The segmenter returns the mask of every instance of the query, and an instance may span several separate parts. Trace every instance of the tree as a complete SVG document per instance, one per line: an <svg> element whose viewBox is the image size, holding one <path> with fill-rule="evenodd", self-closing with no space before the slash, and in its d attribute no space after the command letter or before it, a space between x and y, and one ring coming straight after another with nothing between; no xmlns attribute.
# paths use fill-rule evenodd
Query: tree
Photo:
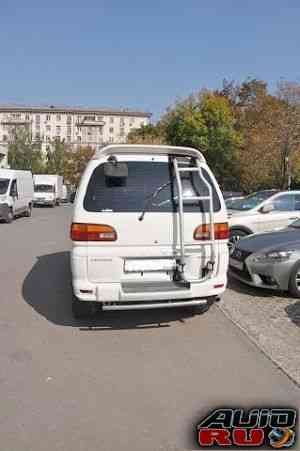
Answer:
<svg viewBox="0 0 300 451"><path fill-rule="evenodd" d="M276 95L268 94L267 85L263 80L249 79L240 85L237 93L231 85L226 94L230 100L234 99L233 109L236 121L235 127L241 133L243 137L239 160L241 186L245 191L249 191L266 188L276 188L283 189L287 188L289 167L292 168L292 174L295 178L300 172L298 152L299 152L300 124L300 86L294 83L280 82ZM231 92L235 92L235 96Z"/></svg>
<svg viewBox="0 0 300 451"><path fill-rule="evenodd" d="M64 177L66 182L74 186L78 186L81 176L87 164L90 160L94 154L94 150L90 147L81 147L74 150L70 150L70 149L66 152L65 161Z"/></svg>
<svg viewBox="0 0 300 451"><path fill-rule="evenodd" d="M236 189L238 184L237 174L238 168L238 152L241 140L240 134L235 130L234 123L234 117L230 102L225 96L207 91L201 91L197 95L191 96L187 99L178 103L168 111L161 121L164 125L166 140L170 145L193 147L203 152L205 157L212 168L219 182L223 188Z"/></svg>
<svg viewBox="0 0 300 451"><path fill-rule="evenodd" d="M28 130L21 128L16 128L14 131L10 141L8 145L8 163L12 169L21 170L29 170L33 173L39 173L44 172L45 168L45 164L41 150L41 143L37 142L33 143L30 132Z"/></svg>
<svg viewBox="0 0 300 451"><path fill-rule="evenodd" d="M65 170L66 158L67 148L64 141L60 141L59 139L55 139L50 145L47 150L47 157L46 170L48 174L53 174L64 175Z"/></svg>
<svg viewBox="0 0 300 451"><path fill-rule="evenodd" d="M289 184L289 175L299 176L299 163L298 165L300 148L300 84L284 81L278 83L277 97L281 102L281 113L278 118L275 132L275 138L278 148L280 166L278 175L281 180L281 187L286 189Z"/></svg>
<svg viewBox="0 0 300 451"><path fill-rule="evenodd" d="M143 126L137 129L134 129L128 134L127 141L130 144L164 144L165 142L164 131L159 122L157 125L150 124L146 125L141 125Z"/></svg>

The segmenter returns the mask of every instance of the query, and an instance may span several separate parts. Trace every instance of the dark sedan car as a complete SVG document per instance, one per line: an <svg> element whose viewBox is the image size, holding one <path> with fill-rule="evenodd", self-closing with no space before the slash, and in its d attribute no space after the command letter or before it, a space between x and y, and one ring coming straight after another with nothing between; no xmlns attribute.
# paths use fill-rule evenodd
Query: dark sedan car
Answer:
<svg viewBox="0 0 300 451"><path fill-rule="evenodd" d="M247 284L258 287L288 291L293 297L300 297L300 220L297 220L288 227L279 231L266 233L256 234L240 240L235 246L231 255L229 265L230 274L234 277Z"/></svg>

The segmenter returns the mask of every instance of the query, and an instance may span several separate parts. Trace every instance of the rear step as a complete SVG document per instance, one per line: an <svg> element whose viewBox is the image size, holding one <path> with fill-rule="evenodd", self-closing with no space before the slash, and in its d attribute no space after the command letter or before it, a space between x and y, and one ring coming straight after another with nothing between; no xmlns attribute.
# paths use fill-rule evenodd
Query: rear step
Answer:
<svg viewBox="0 0 300 451"><path fill-rule="evenodd" d="M150 303L146 302L126 302L104 303L102 305L102 310L106 311L109 310L143 310L148 309L169 308L199 306L208 304L208 299L196 299L198 300L182 301L174 301L162 302L158 301Z"/></svg>
<svg viewBox="0 0 300 451"><path fill-rule="evenodd" d="M190 283L187 282L186 284L168 281L166 282L130 282L122 283L122 288L123 292L127 294L138 293L150 293L180 291L190 290Z"/></svg>

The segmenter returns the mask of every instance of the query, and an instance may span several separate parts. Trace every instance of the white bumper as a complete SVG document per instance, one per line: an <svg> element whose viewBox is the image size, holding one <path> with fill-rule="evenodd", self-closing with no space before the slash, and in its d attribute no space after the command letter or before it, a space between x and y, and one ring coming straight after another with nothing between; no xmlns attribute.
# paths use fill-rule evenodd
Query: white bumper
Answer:
<svg viewBox="0 0 300 451"><path fill-rule="evenodd" d="M133 280L120 280L113 282L98 282L90 281L88 277L88 258L85 254L86 250L82 248L75 247L71 254L72 283L74 295L81 301L95 301L101 303L141 302L170 301L178 300L183 301L189 301L193 299L203 299L204 302L209 298L221 295L225 290L227 282L227 256L223 255L220 260L216 269L216 275L206 280L200 281L190 281L185 287L181 284L177 284L171 281L151 279L147 278L144 282ZM173 306L171 303L166 306Z"/></svg>

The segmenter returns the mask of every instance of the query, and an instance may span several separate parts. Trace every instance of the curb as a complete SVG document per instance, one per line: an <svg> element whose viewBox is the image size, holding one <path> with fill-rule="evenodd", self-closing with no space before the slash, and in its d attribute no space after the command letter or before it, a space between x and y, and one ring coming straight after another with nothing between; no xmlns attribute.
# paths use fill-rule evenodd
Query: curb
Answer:
<svg viewBox="0 0 300 451"><path fill-rule="evenodd" d="M246 328L242 326L239 322L234 319L227 310L222 307L222 304L218 303L217 305L216 303L217 308L223 313L226 318L230 320L231 323L238 327L241 332L245 335L247 336L247 337L265 357L273 363L277 369L278 369L283 373L299 388L300 388L300 382L299 382L285 370L285 368L273 359L267 351L261 346L260 342L253 337L247 330Z"/></svg>

